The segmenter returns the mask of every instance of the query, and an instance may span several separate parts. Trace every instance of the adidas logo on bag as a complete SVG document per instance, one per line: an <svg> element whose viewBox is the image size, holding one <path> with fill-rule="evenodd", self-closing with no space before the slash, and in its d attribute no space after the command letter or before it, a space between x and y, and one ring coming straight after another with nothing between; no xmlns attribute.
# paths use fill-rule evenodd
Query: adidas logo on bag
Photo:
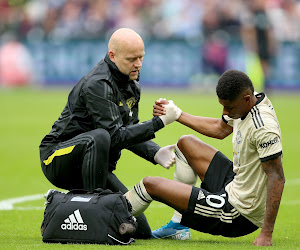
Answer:
<svg viewBox="0 0 300 250"><path fill-rule="evenodd" d="M81 216L79 209L77 209L66 219L65 219L63 224L61 224L61 229L64 230L72 230L87 231L88 229L86 224L84 224L84 222Z"/></svg>

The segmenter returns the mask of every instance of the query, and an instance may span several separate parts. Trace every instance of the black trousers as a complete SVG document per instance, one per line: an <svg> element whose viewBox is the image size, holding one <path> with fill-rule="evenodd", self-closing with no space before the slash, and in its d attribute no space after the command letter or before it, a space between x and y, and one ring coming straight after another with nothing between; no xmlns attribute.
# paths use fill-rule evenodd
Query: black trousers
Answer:
<svg viewBox="0 0 300 250"><path fill-rule="evenodd" d="M84 189L92 192L95 188L109 189L115 192L120 191L125 194L128 190L114 174L108 171L109 154L110 146L110 135L105 129L97 129L79 135L69 140L57 144L49 156L41 161L43 173L50 182L57 187L68 190L77 189ZM138 238L151 238L151 229L144 214L137 217L138 227L135 237Z"/></svg>

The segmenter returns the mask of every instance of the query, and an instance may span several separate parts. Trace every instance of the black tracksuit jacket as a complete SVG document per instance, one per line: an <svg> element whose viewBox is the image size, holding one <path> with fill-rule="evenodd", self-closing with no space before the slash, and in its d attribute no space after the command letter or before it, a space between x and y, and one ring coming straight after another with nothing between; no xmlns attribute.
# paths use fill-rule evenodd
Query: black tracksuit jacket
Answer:
<svg viewBox="0 0 300 250"><path fill-rule="evenodd" d="M94 68L77 83L69 94L67 103L59 118L54 124L49 134L44 137L40 145L40 152L41 162L45 159L53 152L56 145L61 142L71 139L79 134L99 128L107 130L111 137L111 143L109 161L109 171L114 170L117 162L121 154L121 150L125 148L130 150L136 154L155 164L154 157L155 153L160 149L160 146L150 140L156 136L153 134L164 126L160 118L154 117L150 120L139 123L138 110L138 106L140 98L140 87L137 80L128 81L128 76L121 73L113 62L109 58L108 53Z"/></svg>

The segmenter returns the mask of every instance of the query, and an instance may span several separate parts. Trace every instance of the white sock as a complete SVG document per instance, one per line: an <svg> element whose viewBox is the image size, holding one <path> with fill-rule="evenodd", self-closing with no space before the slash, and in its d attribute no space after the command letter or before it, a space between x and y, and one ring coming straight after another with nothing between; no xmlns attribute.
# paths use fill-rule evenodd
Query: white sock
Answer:
<svg viewBox="0 0 300 250"><path fill-rule="evenodd" d="M172 218L171 221L175 223L180 223L182 218L182 214L180 213L176 210L174 210L174 213Z"/></svg>
<svg viewBox="0 0 300 250"><path fill-rule="evenodd" d="M153 200L149 194L147 192L142 180L134 186L133 189L124 194L127 199L128 199L132 206L132 214L135 216L137 216L143 213L148 207Z"/></svg>
<svg viewBox="0 0 300 250"><path fill-rule="evenodd" d="M180 182L194 186L196 184L198 176L197 175L188 163L185 157L176 144L175 148L176 164L175 168L175 172L173 176L173 179ZM181 222L182 214L175 210L173 216L171 220L175 223L179 223Z"/></svg>
<svg viewBox="0 0 300 250"><path fill-rule="evenodd" d="M174 180L177 181L194 186L196 184L198 176L192 168L188 163L185 157L176 144L175 149L175 156L176 162L175 171L173 177Z"/></svg>

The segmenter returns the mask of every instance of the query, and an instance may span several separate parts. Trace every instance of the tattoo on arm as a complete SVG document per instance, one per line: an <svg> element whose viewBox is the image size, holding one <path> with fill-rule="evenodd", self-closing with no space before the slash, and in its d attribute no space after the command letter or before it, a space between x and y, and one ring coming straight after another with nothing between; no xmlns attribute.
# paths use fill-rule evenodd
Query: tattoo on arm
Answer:
<svg viewBox="0 0 300 250"><path fill-rule="evenodd" d="M267 183L267 194L266 211L264 224L263 228L264 228L269 231L273 231L274 226L278 211L280 204L282 194L285 180L281 161L281 156L275 159L267 161L262 163L263 167L264 170L268 178Z"/></svg>
<svg viewBox="0 0 300 250"><path fill-rule="evenodd" d="M273 209L274 209L278 210L280 205L280 202L278 201L274 201L272 205Z"/></svg>

